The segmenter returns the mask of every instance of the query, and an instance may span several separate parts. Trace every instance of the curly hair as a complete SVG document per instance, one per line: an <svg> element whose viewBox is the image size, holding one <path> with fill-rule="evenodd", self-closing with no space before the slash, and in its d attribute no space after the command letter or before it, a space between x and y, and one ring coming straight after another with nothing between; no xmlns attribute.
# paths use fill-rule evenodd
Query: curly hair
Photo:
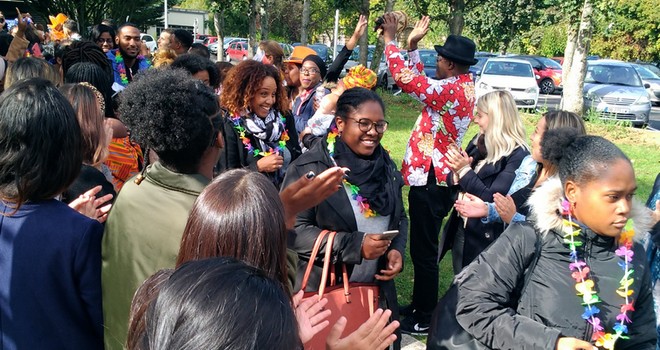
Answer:
<svg viewBox="0 0 660 350"><path fill-rule="evenodd" d="M265 78L270 77L275 80L277 88L276 96L277 100L274 106L279 112L284 113L288 110L288 103L285 89L282 84L281 77L278 70L274 66L251 60L247 60L240 63L230 70L222 85L224 89L221 98L221 105L227 109L231 114L237 114L247 109L251 101L255 96L262 83Z"/></svg>
<svg viewBox="0 0 660 350"><path fill-rule="evenodd" d="M183 70L175 69L152 69L144 72L121 93L119 110L123 120L131 131L131 136L144 147L152 150L159 156L161 164L178 173L196 173L198 165L205 150L212 144L214 133L210 117L218 113L217 98L212 90Z"/></svg>

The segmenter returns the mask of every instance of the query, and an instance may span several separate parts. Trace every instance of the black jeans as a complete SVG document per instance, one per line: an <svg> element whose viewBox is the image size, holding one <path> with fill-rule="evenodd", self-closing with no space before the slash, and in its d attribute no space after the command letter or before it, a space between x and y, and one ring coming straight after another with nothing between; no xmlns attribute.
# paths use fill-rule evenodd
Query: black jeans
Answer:
<svg viewBox="0 0 660 350"><path fill-rule="evenodd" d="M410 253L414 268L414 280L412 302L415 312L416 322L429 323L433 311L438 301L438 275L439 271L438 260L438 254L439 234L443 220L454 204L456 191L445 186L437 186L435 178L432 167L426 186L411 186L409 194L410 238Z"/></svg>

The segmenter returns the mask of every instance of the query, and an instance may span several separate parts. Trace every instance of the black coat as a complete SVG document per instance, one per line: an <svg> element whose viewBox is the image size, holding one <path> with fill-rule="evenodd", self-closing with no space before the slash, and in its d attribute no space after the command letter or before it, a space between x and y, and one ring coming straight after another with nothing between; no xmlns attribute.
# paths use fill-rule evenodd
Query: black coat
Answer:
<svg viewBox="0 0 660 350"><path fill-rule="evenodd" d="M362 262L361 250L363 238L365 233L358 231L352 207L348 197L344 190L340 189L319 205L299 213L296 219L295 232L290 239L289 248L297 252L299 257L295 291L300 289L303 276L315 241L319 233L325 229L337 231L334 243L333 252L335 262L346 264L350 274L354 265ZM283 184L283 188L302 177L310 171L318 174L333 166L326 149L327 143L323 140L314 144L313 148L301 156L289 167ZM399 189L397 198L393 199L396 203L394 211L390 217L389 230L399 230L400 234L393 239L389 249L394 249L400 252L403 258L405 254L405 247L407 240L408 222L403 205L401 192ZM323 265L323 257L318 257L308 283L307 291L313 291L317 289L320 282ZM403 180L394 163L390 161L387 175L383 173L397 183L400 189L403 185ZM379 266L385 267L386 261L386 253L379 260ZM325 244L322 244L321 251L325 250ZM383 283L390 284L393 289L394 283Z"/></svg>
<svg viewBox="0 0 660 350"><path fill-rule="evenodd" d="M457 278L458 291L457 320L465 329L488 347L494 349L555 349L557 337L574 337L587 341L591 340L591 327L581 316L584 311L581 298L576 295L575 282L569 269L570 250L563 242L558 212L560 200L555 193L563 193L559 179L549 179L535 191L530 200L531 206L530 211L532 223L514 223L471 264L467 266ZM618 247L614 238L600 236L588 229L584 229L580 239L585 244L579 249L580 258L585 260L591 269L590 277L595 281L595 289L602 302L597 304L606 332L611 332L623 300L615 293L623 273L618 263L622 260L614 254ZM637 241L633 247L635 253L633 263L634 272L633 295L635 311L631 313L630 340L619 340L616 344L616 349L653 350L656 346L655 318L649 273L643 247ZM529 261L535 250L534 246L538 234L542 236L541 252L528 284L518 302L512 301L513 290L524 278L524 261ZM641 236L645 229L636 227L637 236Z"/></svg>
<svg viewBox="0 0 660 350"><path fill-rule="evenodd" d="M469 193L478 197L487 202L493 202L494 193L506 194L511 186L516 176L515 172L519 167L522 161L529 153L525 148L518 147L509 155L500 159L493 164L484 164L478 172L471 170L460 179L458 184L453 184L453 177L451 173L447 175L447 182L449 186L456 185L460 186L460 191ZM504 223L485 223L479 218L470 218L465 228L465 241L463 253L463 266L467 265L500 235L504 229ZM452 248L455 234L459 224L463 226L463 220L454 209L446 225L440 246L441 250L439 259L441 260L446 252ZM472 140L466 149L468 155L477 159L478 151Z"/></svg>
<svg viewBox="0 0 660 350"><path fill-rule="evenodd" d="M257 172L257 162L260 158L255 157L251 154L249 154L241 140L227 111L223 111L223 133L225 144L218 163L218 171L220 172L231 169L246 168ZM293 117L288 114L285 118L285 127L289 135L289 139L286 143L291 156L292 163L301 153ZM270 173L264 173L279 189L283 178L277 175L277 171ZM253 135L246 131L246 135L253 147L259 148L259 142Z"/></svg>

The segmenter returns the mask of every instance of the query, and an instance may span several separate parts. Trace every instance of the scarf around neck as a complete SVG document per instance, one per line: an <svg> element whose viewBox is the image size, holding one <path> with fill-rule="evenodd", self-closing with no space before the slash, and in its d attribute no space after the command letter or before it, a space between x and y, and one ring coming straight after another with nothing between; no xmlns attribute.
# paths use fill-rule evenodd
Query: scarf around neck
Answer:
<svg viewBox="0 0 660 350"><path fill-rule="evenodd" d="M259 141L261 150L267 150L271 148L275 149L278 145L278 141L280 140L282 133L285 128L281 120L279 112L271 109L266 117L262 119L253 112L249 112L245 117L246 129Z"/></svg>
<svg viewBox="0 0 660 350"><path fill-rule="evenodd" d="M381 216L391 215L394 211L395 206L396 194L395 184L392 178L391 170L388 165L391 161L387 153L380 145L369 158L359 157L338 137L335 144L335 149L334 158L337 164L342 167L346 167L351 170L348 174L347 181L354 185L358 186L360 190L360 195L366 198L373 209Z"/></svg>

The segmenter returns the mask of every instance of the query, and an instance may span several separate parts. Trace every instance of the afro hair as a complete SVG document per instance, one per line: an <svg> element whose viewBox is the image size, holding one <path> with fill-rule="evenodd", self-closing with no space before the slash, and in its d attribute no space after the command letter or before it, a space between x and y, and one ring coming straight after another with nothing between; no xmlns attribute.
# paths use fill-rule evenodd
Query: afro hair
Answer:
<svg viewBox="0 0 660 350"><path fill-rule="evenodd" d="M205 150L213 143L213 129L210 117L217 114L219 108L216 96L211 89L198 80L192 78L188 72L180 69L152 69L144 72L121 93L120 114L124 122L131 131L131 137L144 147L152 150L158 155L161 163L173 171L181 173L195 173L200 160Z"/></svg>

